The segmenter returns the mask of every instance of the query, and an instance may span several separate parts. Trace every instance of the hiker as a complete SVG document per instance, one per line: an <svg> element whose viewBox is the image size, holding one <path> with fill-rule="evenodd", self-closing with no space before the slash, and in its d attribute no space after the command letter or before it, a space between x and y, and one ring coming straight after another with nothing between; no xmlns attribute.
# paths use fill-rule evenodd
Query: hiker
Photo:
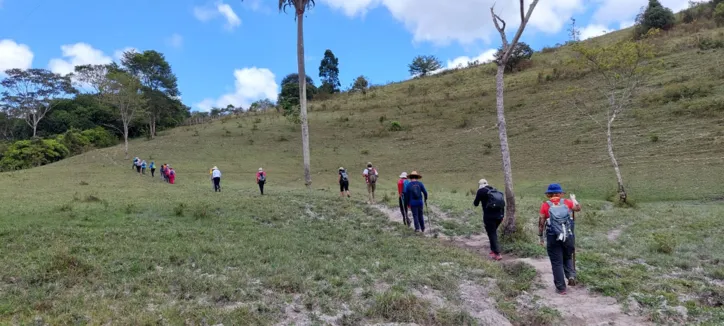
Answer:
<svg viewBox="0 0 724 326"><path fill-rule="evenodd" d="M137 163L139 159L138 157L134 157L132 165L132 170L135 170L136 168Z"/></svg>
<svg viewBox="0 0 724 326"><path fill-rule="evenodd" d="M140 159L138 160L137 160L135 164L136 164L136 170L139 174L140 176L141 172L141 164L142 164Z"/></svg>
<svg viewBox="0 0 724 326"><path fill-rule="evenodd" d="M147 166L147 163L144 159L141 163L141 170L143 175L145 175L146 170Z"/></svg>
<svg viewBox="0 0 724 326"><path fill-rule="evenodd" d="M340 187L340 197L344 197L345 193L348 198L352 197L351 196L349 189L349 177L346 171L343 167L340 167L338 171L339 177L338 175L338 180Z"/></svg>
<svg viewBox="0 0 724 326"><path fill-rule="evenodd" d="M176 174L174 168L173 168L169 166L168 169L168 179L170 184L175 184L175 176Z"/></svg>
<svg viewBox="0 0 724 326"><path fill-rule="evenodd" d="M163 164L162 165L160 171L161 172L161 176L160 176L162 180L167 181L167 177L166 179L167 173L167 164L165 163Z"/></svg>
<svg viewBox="0 0 724 326"><path fill-rule="evenodd" d="M164 164L164 174L163 172L164 181L168 183L170 181L169 178L169 170L170 166L168 164Z"/></svg>
<svg viewBox="0 0 724 326"><path fill-rule="evenodd" d="M411 180L405 189L404 194L405 204L409 206L413 216L415 232L424 232L425 228L423 212L423 209L426 204L428 198L428 194L423 183L418 180L423 177L416 171L414 171L407 176Z"/></svg>
<svg viewBox="0 0 724 326"><path fill-rule="evenodd" d="M221 173L215 165L212 169L212 181L214 185L214 191L217 192L221 192L220 181L221 177Z"/></svg>
<svg viewBox="0 0 724 326"><path fill-rule="evenodd" d="M154 177L155 172L156 168L155 163L154 161L151 161L150 166L151 176Z"/></svg>
<svg viewBox="0 0 724 326"><path fill-rule="evenodd" d="M493 187L489 185L486 179L481 179L479 182L479 188L473 203L474 207L482 206L484 227L490 242L490 250L489 257L494 260L501 260L500 249L498 242L497 230L504 218L505 199L503 194Z"/></svg>
<svg viewBox="0 0 724 326"><path fill-rule="evenodd" d="M259 187L259 188L261 195L264 195L264 185L266 181L266 174L260 166L256 175L256 181Z"/></svg>
<svg viewBox="0 0 724 326"><path fill-rule="evenodd" d="M544 246L544 240L546 240L547 246L547 252L551 262L556 292L562 295L566 295L566 278L568 281L568 285L573 286L576 284L576 274L572 258L574 250L574 235L572 231L572 212L577 212L581 210L581 205L575 200L575 195L571 194L571 199L563 199L565 193L560 184L554 183L549 185L545 194L549 199L542 203L539 214L539 232L540 244ZM544 238L544 231L547 232Z"/></svg>
<svg viewBox="0 0 724 326"><path fill-rule="evenodd" d="M378 172L373 166L371 162L367 162L367 168L363 172L363 176L365 180L367 187L369 198L369 204L375 204L375 198L374 194L376 189L376 184L378 176Z"/></svg>
<svg viewBox="0 0 724 326"><path fill-rule="evenodd" d="M411 222L408 216L408 207L405 202L404 197L404 191L405 187L409 182L406 172L402 172L399 179L397 184L398 190L398 200L403 221L404 225L410 227Z"/></svg>

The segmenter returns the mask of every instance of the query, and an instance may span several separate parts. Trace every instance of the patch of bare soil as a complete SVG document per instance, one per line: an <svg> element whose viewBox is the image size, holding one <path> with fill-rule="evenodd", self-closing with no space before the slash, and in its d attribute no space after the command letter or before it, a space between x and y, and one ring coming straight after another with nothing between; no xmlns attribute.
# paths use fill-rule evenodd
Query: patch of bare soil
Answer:
<svg viewBox="0 0 724 326"><path fill-rule="evenodd" d="M609 241L613 241L617 240L620 235L621 235L622 231L621 229L616 229L609 231L607 234L607 238Z"/></svg>
<svg viewBox="0 0 724 326"><path fill-rule="evenodd" d="M549 259L519 258L506 257L504 261L521 261L533 266L537 272L541 288L534 290L533 294L543 299L541 303L560 312L562 316L564 325L576 326L591 325L647 325L651 323L640 317L627 315L614 298L600 296L589 292L585 287L569 287L566 295L559 295L555 293L555 288ZM503 316L499 314L492 303L485 303L488 298L484 290L470 288L470 284L462 283L460 291L465 302L464 307L469 313L477 318L482 318L483 324L496 325L505 325L510 323ZM486 257L490 249L487 235L482 234L464 238L457 237L452 241L456 246L477 252ZM380 205L374 206L388 216L390 220L400 223L402 221L400 213ZM437 218L445 219L449 217L437 207L432 206L430 208ZM489 309L498 314L502 319L491 313L477 313ZM622 232L618 230L616 237ZM478 306L474 304L481 304L484 306Z"/></svg>

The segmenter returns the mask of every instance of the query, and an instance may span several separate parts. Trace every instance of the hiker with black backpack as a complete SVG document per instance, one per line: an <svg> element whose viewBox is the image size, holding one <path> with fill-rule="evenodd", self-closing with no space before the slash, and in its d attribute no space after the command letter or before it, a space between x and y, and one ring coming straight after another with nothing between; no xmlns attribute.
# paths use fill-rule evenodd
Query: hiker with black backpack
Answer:
<svg viewBox="0 0 724 326"><path fill-rule="evenodd" d="M258 185L261 195L264 195L264 187L266 180L267 177L266 174L260 166L256 175L256 181Z"/></svg>
<svg viewBox="0 0 724 326"><path fill-rule="evenodd" d="M549 185L546 194L548 200L542 203L539 214L539 232L540 244L544 246L544 239L547 244L547 252L551 262L556 292L562 295L566 295L566 278L568 281L568 285L572 286L576 285L576 272L574 267L573 256L575 248L573 229L573 220L572 216L573 212L579 212L582 208L575 198L575 195L571 194L571 199L563 199L565 193L560 184L554 183Z"/></svg>
<svg viewBox="0 0 724 326"><path fill-rule="evenodd" d="M338 180L340 187L340 197L344 197L346 195L349 199L351 196L349 189L349 178L348 174L344 168L340 167L338 171Z"/></svg>
<svg viewBox="0 0 724 326"><path fill-rule="evenodd" d="M405 188L404 193L405 204L410 207L413 217L415 232L425 232L424 216L423 212L428 198L428 194L423 183L418 180L423 177L416 171L414 171L408 175L410 181Z"/></svg>
<svg viewBox="0 0 724 326"><path fill-rule="evenodd" d="M490 242L490 251L489 255L492 260L501 260L500 249L498 242L498 237L497 230L504 218L505 200L504 195L497 189L489 185L486 179L481 179L479 182L479 188L473 203L475 207L482 205L484 227Z"/></svg>
<svg viewBox="0 0 724 326"><path fill-rule="evenodd" d="M378 177L378 171L373 166L371 162L367 162L367 168L363 172L363 176L365 180L367 187L369 198L369 204L375 204L375 195L374 195L376 188L376 184Z"/></svg>

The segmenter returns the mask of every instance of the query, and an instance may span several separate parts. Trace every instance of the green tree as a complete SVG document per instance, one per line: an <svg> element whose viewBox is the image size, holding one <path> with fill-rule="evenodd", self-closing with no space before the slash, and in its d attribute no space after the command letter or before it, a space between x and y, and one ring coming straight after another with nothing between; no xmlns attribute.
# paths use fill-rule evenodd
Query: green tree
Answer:
<svg viewBox="0 0 724 326"><path fill-rule="evenodd" d="M339 88L341 84L339 80L339 70L338 66L339 62L337 57L333 53L331 50L327 49L324 54L324 57L321 61L319 69L319 76L322 83L319 89L320 91L328 94L335 93L339 92Z"/></svg>
<svg viewBox="0 0 724 326"><path fill-rule="evenodd" d="M510 53L505 67L507 72L513 72L518 66L522 62L530 60L534 52L530 46L523 42L518 42ZM498 50L494 56L496 61L502 57L503 53L503 47L501 46Z"/></svg>
<svg viewBox="0 0 724 326"><path fill-rule="evenodd" d="M277 100L281 103L285 105L298 106L302 103L299 99L300 92L298 73L293 73L284 77L281 82L281 91ZM312 79L308 76L306 76L306 100L311 100L317 92L317 90Z"/></svg>
<svg viewBox="0 0 724 326"><path fill-rule="evenodd" d="M408 66L408 70L410 75L423 77L428 75L442 68L442 64L440 60L436 57L432 55L417 55L413 60Z"/></svg>
<svg viewBox="0 0 724 326"><path fill-rule="evenodd" d="M526 13L525 10L524 0L520 0L520 15L521 21L515 34L511 42L508 42L505 30L506 26L505 21L496 14L493 6L489 9L496 29L500 35L502 43L502 51L495 61L497 65L496 82L496 102L497 122L501 149L502 165L504 176L506 203L504 234L510 235L516 232L516 206L513 185L512 169L504 109L504 74L511 56L537 4L539 0L533 0Z"/></svg>
<svg viewBox="0 0 724 326"><path fill-rule="evenodd" d="M614 44L598 47L577 43L573 48L578 54L578 64L593 72L596 77L590 88L585 90L574 89L574 105L598 124L604 127L607 144L607 151L617 179L619 199L624 202L628 199L619 165L614 152L612 130L614 123L622 114L631 109L636 91L643 85L651 66L643 65L645 61L654 57L653 48L645 42L623 41ZM588 109L585 104L590 103L590 90L598 91L603 102ZM602 108L606 120L604 125L596 117L601 112L590 112L590 110L596 110ZM585 94L585 100L577 100L575 94Z"/></svg>
<svg viewBox="0 0 724 326"><path fill-rule="evenodd" d="M62 76L45 69L30 69L26 70L18 69L11 69L4 72L7 76L0 84L4 88L2 100L7 107L12 116L21 117L32 129L32 137L36 137L38 124L54 107L56 103L52 100L77 93L76 89L73 87L69 76Z"/></svg>
<svg viewBox="0 0 724 326"><path fill-rule="evenodd" d="M180 95L177 84L177 78L163 54L153 50L148 50L141 53L133 51L126 51L120 61L127 71L141 81L148 106L146 113L148 119L149 131L151 138L155 137L157 123L165 115L170 115L173 111L173 107L167 99L176 97Z"/></svg>
<svg viewBox="0 0 724 326"><path fill-rule="evenodd" d="M252 103L249 108L249 111L253 112L262 111L268 110L275 107L274 103L270 100L267 98L259 100L258 100Z"/></svg>
<svg viewBox="0 0 724 326"><path fill-rule="evenodd" d="M720 3L716 5L714 12L714 18L718 26L724 26L724 2L720 2Z"/></svg>
<svg viewBox="0 0 724 326"><path fill-rule="evenodd" d="M31 140L23 140L17 141L11 145L6 149L0 162L0 168L5 171L9 171L22 169L40 166L58 161L66 157L70 154L69 150L61 143L54 139L47 139L35 138Z"/></svg>
<svg viewBox="0 0 724 326"><path fill-rule="evenodd" d="M636 17L636 26L638 35L646 34L650 29L655 28L663 30L668 30L675 25L676 19L672 10L662 6L658 0L650 0L645 10Z"/></svg>
<svg viewBox="0 0 724 326"><path fill-rule="evenodd" d="M368 89L369 85L369 83L366 77L361 75L356 78L353 83L350 89L350 91L355 92L361 92L366 95L366 90Z"/></svg>
<svg viewBox="0 0 724 326"><path fill-rule="evenodd" d="M122 131L124 142L125 158L128 159L128 145L129 127L133 122L135 117L144 113L146 106L146 101L142 93L142 84L136 77L128 73L121 71L112 71L107 74L106 78L102 80L99 86L101 100L113 107L122 124Z"/></svg>

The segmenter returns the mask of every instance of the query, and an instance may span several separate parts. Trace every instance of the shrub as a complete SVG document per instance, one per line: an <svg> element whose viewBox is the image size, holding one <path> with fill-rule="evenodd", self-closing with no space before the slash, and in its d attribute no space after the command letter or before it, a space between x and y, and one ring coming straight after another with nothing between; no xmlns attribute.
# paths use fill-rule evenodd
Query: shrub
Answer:
<svg viewBox="0 0 724 326"><path fill-rule="evenodd" d="M669 234L661 233L654 233L653 238L654 242L652 244L652 249L657 252L668 254L673 253L677 245L676 239L673 235Z"/></svg>
<svg viewBox="0 0 724 326"><path fill-rule="evenodd" d="M402 125L397 121L391 121L388 127L388 130L391 131L402 131L403 129Z"/></svg>
<svg viewBox="0 0 724 326"><path fill-rule="evenodd" d="M69 151L66 146L54 139L36 139L32 140L23 140L15 142L6 150L0 163L0 168L6 171L35 167L40 166L61 160L69 155Z"/></svg>
<svg viewBox="0 0 724 326"><path fill-rule="evenodd" d="M95 128L82 131L81 135L88 139L93 146L97 148L103 148L112 146L117 144L118 140L116 136L107 130L99 126Z"/></svg>
<svg viewBox="0 0 724 326"><path fill-rule="evenodd" d="M724 2L721 2L715 7L713 15L716 22L718 26L724 26Z"/></svg>
<svg viewBox="0 0 724 326"><path fill-rule="evenodd" d="M713 49L724 48L724 41L720 40L716 40L706 37L698 38L697 45L700 50L708 50Z"/></svg>
<svg viewBox="0 0 724 326"><path fill-rule="evenodd" d="M530 67L532 65L528 62L532 56L534 52L530 46L522 42L518 42L509 57L505 68L507 72L520 71ZM499 60L503 54L503 50L502 46L498 50L495 55L495 59ZM520 65L524 63L524 65Z"/></svg>
<svg viewBox="0 0 724 326"><path fill-rule="evenodd" d="M638 35L645 35L650 29L655 28L663 30L669 30L674 26L676 19L672 10L662 6L658 0L649 0L649 3L646 9L636 17L636 31Z"/></svg>
<svg viewBox="0 0 724 326"><path fill-rule="evenodd" d="M68 150L71 155L77 155L87 151L91 144L90 140L75 129L71 129L62 134L56 137L57 141L64 145Z"/></svg>

